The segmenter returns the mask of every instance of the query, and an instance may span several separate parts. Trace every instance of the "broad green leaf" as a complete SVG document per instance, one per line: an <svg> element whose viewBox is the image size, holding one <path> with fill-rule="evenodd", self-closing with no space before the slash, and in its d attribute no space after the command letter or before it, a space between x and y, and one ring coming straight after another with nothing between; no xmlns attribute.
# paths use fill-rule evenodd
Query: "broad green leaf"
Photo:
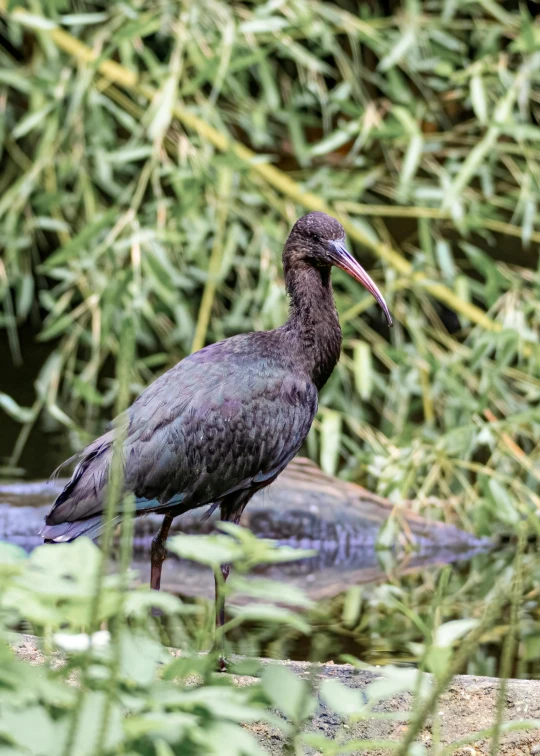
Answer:
<svg viewBox="0 0 540 756"><path fill-rule="evenodd" d="M264 669L262 676L262 683L263 689L271 704L293 721L304 721L312 712L316 703L307 683L284 666L277 664L271 664Z"/></svg>
<svg viewBox="0 0 540 756"><path fill-rule="evenodd" d="M320 695L328 707L333 711L342 716L347 717L358 715L364 706L364 700L362 692L360 690L348 688L335 678L328 680L323 680L320 687Z"/></svg>
<svg viewBox="0 0 540 756"><path fill-rule="evenodd" d="M250 605L237 607L238 606L230 606L229 610L236 619L240 619L245 622L256 622L278 624L282 624L296 629L301 633L308 635L311 633L311 627L307 621L299 614L283 607L267 604L250 603Z"/></svg>
<svg viewBox="0 0 540 756"><path fill-rule="evenodd" d="M381 677L370 683L365 690L368 701L372 703L386 699L403 692L417 692L423 699L429 694L432 684L429 676L416 669L408 668L401 668L391 665L380 668Z"/></svg>
<svg viewBox="0 0 540 756"><path fill-rule="evenodd" d="M226 536L215 536L177 535L167 541L167 548L179 556L203 564L216 567L222 564L233 563L242 557L242 550L238 543Z"/></svg>
<svg viewBox="0 0 540 756"><path fill-rule="evenodd" d="M229 722L211 722L205 729L204 746L208 753L217 756L257 756L264 756L268 753L259 744L253 735L245 729L237 724Z"/></svg>
<svg viewBox="0 0 540 756"><path fill-rule="evenodd" d="M475 619L462 619L447 622L439 626L435 632L434 641L434 645L439 648L444 648L449 647L466 635L473 629L478 626L479 621Z"/></svg>

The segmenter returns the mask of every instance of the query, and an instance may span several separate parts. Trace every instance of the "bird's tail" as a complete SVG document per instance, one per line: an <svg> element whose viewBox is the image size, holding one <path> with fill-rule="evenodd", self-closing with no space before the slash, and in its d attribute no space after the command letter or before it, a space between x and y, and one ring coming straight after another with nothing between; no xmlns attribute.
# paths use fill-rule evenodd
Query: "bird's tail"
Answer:
<svg viewBox="0 0 540 756"><path fill-rule="evenodd" d="M69 542L82 535L94 539L101 533L105 526L105 522L102 516L100 515L73 522L64 522L59 524L49 525L46 524L41 530L39 535L43 537L46 542L62 543ZM121 521L123 515L117 515L113 520L113 525Z"/></svg>

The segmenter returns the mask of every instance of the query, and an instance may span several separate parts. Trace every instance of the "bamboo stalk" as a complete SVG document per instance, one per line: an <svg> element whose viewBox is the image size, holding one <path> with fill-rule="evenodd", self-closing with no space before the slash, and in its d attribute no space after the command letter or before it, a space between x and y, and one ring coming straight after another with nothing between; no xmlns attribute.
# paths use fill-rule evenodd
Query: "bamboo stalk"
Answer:
<svg viewBox="0 0 540 756"><path fill-rule="evenodd" d="M451 220L451 213L440 208L394 205L373 205L348 201L342 201L335 204L337 210L361 216L369 216L407 218L425 218L441 220ZM482 217L478 219L482 227L504 235L521 238L522 230L520 226L500 220ZM470 226L471 230L475 230L474 218L466 216L463 223ZM540 232L532 232L531 241L540 244Z"/></svg>
<svg viewBox="0 0 540 756"><path fill-rule="evenodd" d="M413 267L402 255L385 243L373 241L366 235L345 215L339 213L321 198L310 192L306 192L291 178L275 166L257 161L256 153L212 127L181 104L177 102L173 109L174 116L186 127L192 129L222 152L229 152L248 165L252 174L260 176L270 185L299 205L310 211L318 211L338 216L348 235L403 275L409 276L412 282L452 309L488 331L497 332L502 331L502 325L494 321L480 308L462 300L444 284L434 282L420 271L413 272ZM49 36L56 46L80 62L95 66L100 73L112 82L132 91L150 101L156 96L155 88L140 83L138 75L112 60L106 59L65 31L55 26L41 31ZM6 12L6 0L0 0L0 11L13 20L24 23L27 13L21 6ZM469 160L461 175L457 177L451 188L453 194L463 185L470 172L472 160ZM475 152L474 165L480 151L484 153L498 133L498 124ZM505 106L515 95L517 81L507 96Z"/></svg>
<svg viewBox="0 0 540 756"><path fill-rule="evenodd" d="M217 226L208 267L207 277L199 310L197 323L191 349L192 353L204 347L218 281L218 277L223 255L223 235L229 210L229 204L227 199L230 194L231 173L226 167L222 172L220 179L220 186L217 201Z"/></svg>

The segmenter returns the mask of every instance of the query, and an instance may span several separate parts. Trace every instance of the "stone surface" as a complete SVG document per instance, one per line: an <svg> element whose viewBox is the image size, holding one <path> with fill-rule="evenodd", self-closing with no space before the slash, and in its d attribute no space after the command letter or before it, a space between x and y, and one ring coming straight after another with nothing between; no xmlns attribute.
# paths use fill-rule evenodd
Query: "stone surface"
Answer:
<svg viewBox="0 0 540 756"><path fill-rule="evenodd" d="M439 702L437 719L440 727L440 743L446 746L493 726L495 717L500 681L493 678L469 676L456 676ZM320 700L317 711L310 722L308 729L335 740L340 739L344 743L360 739L378 740L387 739L399 742L407 728L407 715L411 710L412 697L408 694L398 694L386 700L373 709L379 714L394 715L391 719L374 718L369 720L348 724L339 716L332 712ZM504 720L515 723L516 730L505 734L501 737L498 753L502 756L532 756L540 753L540 729L524 729L519 722L537 720L540 727L540 681L510 680L507 687ZM281 664L303 678L311 680L316 688L322 680L335 679L350 688L363 690L378 677L377 671L360 670L350 665L316 664L260 659L260 665ZM257 723L246 726L258 739L267 752L273 756L281 755L285 744L282 733L266 724ZM22 636L11 644L19 657L35 664L43 663L44 658L33 636ZM486 756L491 753L491 738L480 735L461 747L449 751L457 756ZM433 722L429 721L417 739L429 749L433 735ZM388 749L351 750L355 754L369 753L369 756L386 756ZM252 677L234 676L235 683L242 686L254 683ZM55 662L61 664L61 654L56 654ZM180 655L178 650L170 649L172 656ZM317 754L315 750L306 753ZM241 659L233 658L233 663Z"/></svg>

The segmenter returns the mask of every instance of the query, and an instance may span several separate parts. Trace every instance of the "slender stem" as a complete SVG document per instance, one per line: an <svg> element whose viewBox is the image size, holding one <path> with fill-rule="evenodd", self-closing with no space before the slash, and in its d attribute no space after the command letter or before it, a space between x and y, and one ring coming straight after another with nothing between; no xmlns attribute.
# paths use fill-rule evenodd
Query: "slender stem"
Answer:
<svg viewBox="0 0 540 756"><path fill-rule="evenodd" d="M514 565L514 574L512 588L509 629L504 642L502 656L500 676L501 680L497 702L496 719L491 748L491 756L498 756L500 739L506 701L508 682L511 673L512 661L515 653L519 624L519 610L523 592L523 554L526 543L526 523L521 523L517 552Z"/></svg>
<svg viewBox="0 0 540 756"><path fill-rule="evenodd" d="M223 237L229 209L229 202L232 174L229 169L223 168L220 172L219 182L217 224L213 245L208 267L207 277L200 306L196 328L191 349L192 352L196 352L204 346L217 286L223 253Z"/></svg>
<svg viewBox="0 0 540 756"><path fill-rule="evenodd" d="M346 201L336 202L336 209L342 212L348 212L354 215L386 217L446 220L451 220L451 212L438 208L396 205L375 205ZM466 216L463 222L466 227L475 228L475 226L486 228L497 233L518 238L522 237L522 228L514 224L494 219L482 217ZM540 232L533 232L530 237L531 241L540 243Z"/></svg>

